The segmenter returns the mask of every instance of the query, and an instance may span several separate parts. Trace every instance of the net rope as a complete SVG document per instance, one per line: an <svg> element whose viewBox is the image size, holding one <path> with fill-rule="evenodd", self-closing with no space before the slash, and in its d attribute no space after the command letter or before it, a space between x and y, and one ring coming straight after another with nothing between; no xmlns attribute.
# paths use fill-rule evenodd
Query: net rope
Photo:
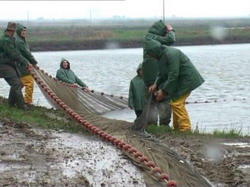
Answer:
<svg viewBox="0 0 250 187"><path fill-rule="evenodd" d="M47 94L47 88L51 91L69 107L75 112L89 122L93 124L100 129L123 141L128 143L156 164L156 166L162 169L162 171L168 174L170 179L176 181L178 186L203 187L212 186L201 174L191 167L189 163L179 156L175 151L170 148L160 140L144 134L139 134L132 130L133 123L121 120L109 119L105 118L99 115L106 112L114 110L122 109L127 107L128 98L105 94L101 92L84 92L81 88L64 83L49 75L39 68L33 69L33 74L39 78L36 82L49 103L56 109L61 109L57 102ZM144 178L147 186L166 186L166 184L156 179L155 175L153 175L152 171L136 160L136 158L124 151L123 151L132 161L136 165L144 171ZM46 85L46 89L42 86L41 82Z"/></svg>

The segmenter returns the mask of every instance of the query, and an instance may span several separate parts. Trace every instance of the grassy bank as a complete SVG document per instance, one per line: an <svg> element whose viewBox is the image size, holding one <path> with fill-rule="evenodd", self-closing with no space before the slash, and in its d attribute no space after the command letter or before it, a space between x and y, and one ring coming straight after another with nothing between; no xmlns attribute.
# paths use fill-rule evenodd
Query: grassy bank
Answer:
<svg viewBox="0 0 250 187"><path fill-rule="evenodd" d="M25 111L8 106L7 99L0 96L0 120L9 120L16 123L26 123L34 125L38 127L43 128L58 130L65 130L71 132L77 132L90 133L85 129L79 124L72 119L68 117L68 116L64 111L45 108L43 107L33 107L31 111ZM228 131L222 131L216 130L212 133L206 133L197 131L197 130L189 133L185 133L179 132L174 131L168 127L164 126L149 125L147 128L147 132L151 133L158 137L161 136L181 136L179 137L186 136L202 137L233 138L237 138L244 137L239 129L232 129Z"/></svg>
<svg viewBox="0 0 250 187"><path fill-rule="evenodd" d="M28 27L28 41L33 51L47 51L70 50L102 49L112 46L117 46L121 48L133 48L142 47L144 38L149 28L156 20L117 20L94 22L91 23L85 20L72 20L74 21L34 22L20 22ZM176 32L176 41L175 46L188 45L226 44L241 43L250 43L250 18L240 19L211 19L203 20L199 19L197 20L189 19L185 20L181 19L170 19L166 21L169 24L173 25ZM5 23L0 23L0 32L3 32L6 25Z"/></svg>
<svg viewBox="0 0 250 187"><path fill-rule="evenodd" d="M0 119L7 120L9 120L16 123L28 123L38 127L57 130L65 130L71 132L88 132L72 119L67 116L67 114L62 111L59 110L49 109L42 107L33 107L31 111L25 111L13 107L9 107L6 99L0 96Z"/></svg>

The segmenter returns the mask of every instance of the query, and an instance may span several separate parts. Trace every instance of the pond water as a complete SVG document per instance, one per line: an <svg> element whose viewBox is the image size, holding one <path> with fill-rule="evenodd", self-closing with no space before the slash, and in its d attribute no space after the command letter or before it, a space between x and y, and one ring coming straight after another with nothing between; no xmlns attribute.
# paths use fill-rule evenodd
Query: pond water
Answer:
<svg viewBox="0 0 250 187"><path fill-rule="evenodd" d="M210 132L216 129L225 130L235 129L240 131L244 134L250 135L250 72L250 44L236 44L234 45L223 45L191 46L175 47L180 49L188 56L204 78L205 82L202 86L195 90L188 99L189 102L197 102L199 103L188 104L187 107L192 123L192 129L198 127L200 131ZM128 97L129 82L136 74L137 65L142 62L142 48L136 49L117 49L99 50L77 51L43 52L34 52L33 54L38 61L40 67L53 76L55 76L60 64L61 58L67 58L71 63L71 68L79 78L80 78L92 89L106 93ZM104 115L106 117L131 121L135 119L134 111L127 109L111 112ZM36 85L34 96L34 104L42 106L51 107L42 94ZM3 79L0 79L0 96L8 97L9 87ZM207 100L212 103L206 103Z"/></svg>

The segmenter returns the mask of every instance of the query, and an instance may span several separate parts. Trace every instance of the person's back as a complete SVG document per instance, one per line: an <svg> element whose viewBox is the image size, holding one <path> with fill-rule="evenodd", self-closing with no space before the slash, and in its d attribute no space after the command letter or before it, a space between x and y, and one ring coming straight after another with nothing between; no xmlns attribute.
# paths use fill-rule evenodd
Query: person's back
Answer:
<svg viewBox="0 0 250 187"><path fill-rule="evenodd" d="M202 84L204 81L200 74L186 54L184 54L181 50L171 47L165 46L161 48L162 52L161 58L159 61L159 77L161 77L160 81L156 84L160 84L159 88L163 89L168 90L168 95L172 98L170 99L175 100L184 95L190 92ZM166 68L166 61L168 65L168 68ZM171 79L168 78L171 77Z"/></svg>
<svg viewBox="0 0 250 187"><path fill-rule="evenodd" d="M158 86L158 89L156 97L157 101L162 102L165 97L169 96L171 100L171 104L173 111L173 125L175 130L186 131L191 131L191 122L187 111L185 105L186 100L194 89L198 87L204 82L203 78L187 56L183 52L178 49L171 47L163 46L158 42L154 40L148 40L145 44L144 48L147 54L158 59L160 69L159 72L156 83L149 88L151 92L155 91Z"/></svg>
<svg viewBox="0 0 250 187"><path fill-rule="evenodd" d="M137 75L130 81L129 92L128 102L128 106L135 111L136 116L139 117L143 110L146 104L146 88L144 82L142 78L142 66L140 63L139 65L136 72L137 72Z"/></svg>

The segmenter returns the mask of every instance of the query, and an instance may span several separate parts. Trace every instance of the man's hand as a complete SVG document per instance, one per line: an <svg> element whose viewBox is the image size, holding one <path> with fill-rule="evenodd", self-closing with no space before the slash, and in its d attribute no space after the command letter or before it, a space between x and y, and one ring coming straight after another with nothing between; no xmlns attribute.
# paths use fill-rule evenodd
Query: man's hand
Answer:
<svg viewBox="0 0 250 187"><path fill-rule="evenodd" d="M157 86L158 85L154 84L150 86L149 89L149 93L151 93L155 91L156 91Z"/></svg>
<svg viewBox="0 0 250 187"><path fill-rule="evenodd" d="M166 95L165 91L164 93L161 89L157 91L156 94L156 100L159 101L159 102L163 100Z"/></svg>
<svg viewBox="0 0 250 187"><path fill-rule="evenodd" d="M30 73L33 69L33 68L32 64L28 63L27 68L29 72L30 70Z"/></svg>
<svg viewBox="0 0 250 187"><path fill-rule="evenodd" d="M84 92L90 92L90 89L87 87L83 87L85 88L82 88Z"/></svg>
<svg viewBox="0 0 250 187"><path fill-rule="evenodd" d="M170 25L166 25L166 30L168 31L172 31L173 29L174 28Z"/></svg>

